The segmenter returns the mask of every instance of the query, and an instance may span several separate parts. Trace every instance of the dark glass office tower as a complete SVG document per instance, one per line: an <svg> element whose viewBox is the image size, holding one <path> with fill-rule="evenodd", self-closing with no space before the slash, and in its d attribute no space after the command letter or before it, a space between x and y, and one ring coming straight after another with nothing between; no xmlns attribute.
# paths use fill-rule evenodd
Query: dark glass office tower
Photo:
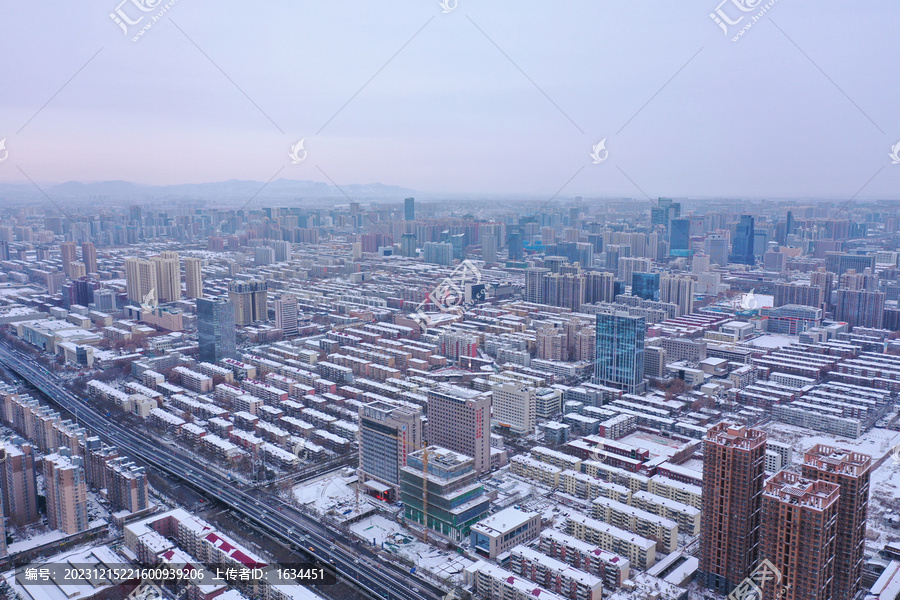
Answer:
<svg viewBox="0 0 900 600"><path fill-rule="evenodd" d="M236 348L235 319L233 303L225 299L207 299L199 298L197 302L199 349L199 359L203 362L216 363L225 358L237 358Z"/></svg>
<svg viewBox="0 0 900 600"><path fill-rule="evenodd" d="M742 215L740 221L737 225L735 235L732 242L732 252L729 258L729 262L750 265L755 265L755 258L753 250L754 246L754 218L750 215Z"/></svg>
<svg viewBox="0 0 900 600"><path fill-rule="evenodd" d="M660 277L659 273L634 272L632 276L632 295L648 300L658 301L660 293Z"/></svg>

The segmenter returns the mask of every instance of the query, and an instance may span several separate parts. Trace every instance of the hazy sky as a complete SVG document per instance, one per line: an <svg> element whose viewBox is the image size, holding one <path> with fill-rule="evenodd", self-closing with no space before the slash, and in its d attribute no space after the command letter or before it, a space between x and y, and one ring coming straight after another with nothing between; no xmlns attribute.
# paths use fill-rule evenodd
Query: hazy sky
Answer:
<svg viewBox="0 0 900 600"><path fill-rule="evenodd" d="M897 197L900 192L900 164L892 165L889 152L900 139L900 81L897 34L900 6L895 0L859 2L777 0L736 43L730 38L766 5L758 0L726 0L720 12L730 19L745 18L725 35L709 16L719 0L558 2L459 0L455 9L444 14L438 0L390 2L178 0L134 43L130 38L168 3L155 0L90 0L86 3L6 2L0 5L0 134L10 155L0 166L0 182L25 182L21 170L38 182L121 180L160 184L246 179L290 178L345 183L381 182L429 192L552 195L571 179L561 195L610 196L656 196L850 197L866 185L859 198ZM117 9L128 19L145 18L125 35L109 15ZM305 137L306 160L291 165L290 147ZM594 165L589 153L605 137L608 160ZM747 13L738 9L740 2L758 7ZM140 2L156 8L142 13Z"/></svg>

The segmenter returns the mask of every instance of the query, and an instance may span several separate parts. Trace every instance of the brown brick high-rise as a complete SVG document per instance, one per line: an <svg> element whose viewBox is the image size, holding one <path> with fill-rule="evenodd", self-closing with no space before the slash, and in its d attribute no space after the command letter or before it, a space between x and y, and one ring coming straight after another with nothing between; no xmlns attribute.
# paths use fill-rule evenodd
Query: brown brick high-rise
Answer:
<svg viewBox="0 0 900 600"><path fill-rule="evenodd" d="M802 473L805 478L822 480L837 484L840 488L838 516L833 600L852 600L860 588L866 535L866 525L872 458L868 455L819 444L805 453Z"/></svg>
<svg viewBox="0 0 900 600"><path fill-rule="evenodd" d="M703 444L704 458L702 496L700 580L706 586L727 595L758 566L764 471L766 434L759 430L724 423L720 423L709 430Z"/></svg>
<svg viewBox="0 0 900 600"><path fill-rule="evenodd" d="M835 573L835 556L840 488L836 484L814 479L808 479L788 471L782 471L766 481L763 496L763 514L761 559L768 559L781 574L781 581L771 580L762 586L763 600L832 600L833 585Z"/></svg>

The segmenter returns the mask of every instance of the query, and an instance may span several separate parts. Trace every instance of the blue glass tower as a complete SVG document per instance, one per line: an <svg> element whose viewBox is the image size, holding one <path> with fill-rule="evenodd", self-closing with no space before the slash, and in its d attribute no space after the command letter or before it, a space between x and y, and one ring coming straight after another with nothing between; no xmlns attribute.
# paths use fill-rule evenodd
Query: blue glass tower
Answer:
<svg viewBox="0 0 900 600"><path fill-rule="evenodd" d="M632 295L647 300L658 301L660 292L660 277L659 273L634 272L632 276Z"/></svg>
<svg viewBox="0 0 900 600"><path fill-rule="evenodd" d="M596 321L596 348L595 383L621 389L629 393L640 393L644 387L644 353L646 329L645 318L632 316L626 312L620 311L614 314L598 314Z"/></svg>

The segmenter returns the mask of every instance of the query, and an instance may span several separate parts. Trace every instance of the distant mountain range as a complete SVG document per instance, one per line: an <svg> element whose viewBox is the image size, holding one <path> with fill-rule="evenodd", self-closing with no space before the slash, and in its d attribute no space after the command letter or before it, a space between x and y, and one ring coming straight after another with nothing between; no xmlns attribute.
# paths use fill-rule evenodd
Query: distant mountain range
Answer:
<svg viewBox="0 0 900 600"><path fill-rule="evenodd" d="M52 200L134 201L149 200L171 200L188 199L238 202L242 204L255 196L254 202L261 200L335 199L346 202L348 196L352 199L401 199L415 194L414 190L377 183L365 184L349 184L338 187L320 182L301 180L276 179L267 185L261 181L231 180L219 182L154 186L123 181L109 181L86 183L72 181L58 184L40 186ZM43 194L30 184L10 184L0 183L0 199L12 200L41 198Z"/></svg>

